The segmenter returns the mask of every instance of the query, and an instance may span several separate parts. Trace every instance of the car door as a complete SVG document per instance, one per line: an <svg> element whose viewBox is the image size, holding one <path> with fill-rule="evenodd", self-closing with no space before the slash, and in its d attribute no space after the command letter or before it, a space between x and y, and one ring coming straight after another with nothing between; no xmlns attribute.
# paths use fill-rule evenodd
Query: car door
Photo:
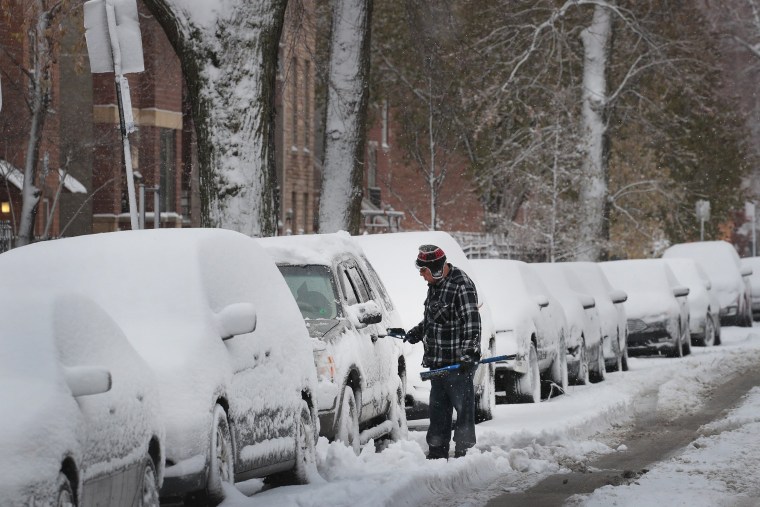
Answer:
<svg viewBox="0 0 760 507"><path fill-rule="evenodd" d="M355 335L350 338L355 340L351 345L355 348L357 355L356 360L361 370L365 383L362 400L361 420L367 420L384 412L383 400L388 399L384 391L389 379L389 369L388 361L383 361L384 342L380 339L380 328L378 324L371 324L364 327L357 328L351 325ZM350 258L339 263L338 268L346 302L349 306L360 303L365 303L371 300L371 293L365 277L360 271L356 259Z"/></svg>

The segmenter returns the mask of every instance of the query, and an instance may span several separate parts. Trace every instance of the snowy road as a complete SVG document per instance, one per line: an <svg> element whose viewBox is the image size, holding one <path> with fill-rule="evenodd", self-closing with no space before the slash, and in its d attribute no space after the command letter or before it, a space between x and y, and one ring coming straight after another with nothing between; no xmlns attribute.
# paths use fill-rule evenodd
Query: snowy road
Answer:
<svg viewBox="0 0 760 507"><path fill-rule="evenodd" d="M630 372L610 374L602 384L572 387L568 394L537 405L498 405L493 420L478 425L478 449L462 459L426 461L424 431L410 431L410 440L394 444L380 454L368 445L358 457L340 444L330 444L321 438L318 447L318 464L324 483L262 490L262 481L249 481L229 490L224 506L382 506L386 505L433 506L485 505L506 493L529 493L534 486L559 473L570 478L593 475L595 461L622 462L638 451L636 442L649 442L648 438L635 439L637 433L646 437L647 428L691 419L696 421L711 410L710 395L724 399L720 386L738 378L737 373L760 370L760 330L724 328L723 345L707 349L694 347L692 356L682 359L658 358L632 358ZM760 441L753 437L760 429L760 389L743 386L733 390L749 389L749 394L728 416L717 410L708 425L697 424L694 437L681 433L685 449L661 457L643 476L640 469L628 471L619 481L601 481L621 485L600 487L590 496L575 496L572 505L633 505L652 504L675 495L685 505L759 505ZM563 497L582 490L564 490ZM670 429L678 429L679 424L669 424ZM630 449L620 442L630 442Z"/></svg>

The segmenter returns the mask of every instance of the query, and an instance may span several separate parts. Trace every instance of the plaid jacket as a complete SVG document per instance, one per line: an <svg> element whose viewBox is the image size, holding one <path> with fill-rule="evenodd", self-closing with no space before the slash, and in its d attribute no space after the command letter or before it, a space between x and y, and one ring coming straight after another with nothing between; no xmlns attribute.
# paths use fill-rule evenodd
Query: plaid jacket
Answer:
<svg viewBox="0 0 760 507"><path fill-rule="evenodd" d="M471 279L459 268L449 265L450 269L448 276L437 282L429 285L425 303L424 318L422 322L413 328L418 335L423 337L424 349L423 367L438 368L459 363L461 355L468 354L479 360L481 352L480 344L481 328L477 291Z"/></svg>

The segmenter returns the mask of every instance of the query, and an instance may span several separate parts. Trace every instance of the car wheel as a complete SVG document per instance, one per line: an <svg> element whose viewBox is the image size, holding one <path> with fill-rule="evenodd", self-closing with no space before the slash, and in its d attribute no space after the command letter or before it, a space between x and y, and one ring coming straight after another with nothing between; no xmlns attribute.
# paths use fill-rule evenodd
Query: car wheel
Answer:
<svg viewBox="0 0 760 507"><path fill-rule="evenodd" d="M213 414L213 425L211 436L210 457L207 490L209 500L214 504L222 502L225 497L223 483L234 484L234 460L230 427L225 410L221 405L216 405Z"/></svg>
<svg viewBox="0 0 760 507"><path fill-rule="evenodd" d="M141 487L139 507L158 507L160 504L158 478L155 465L151 457L147 456L145 462Z"/></svg>
<svg viewBox="0 0 760 507"><path fill-rule="evenodd" d="M496 403L495 388L495 366L491 363L484 365L486 368L482 390L476 397L475 414L475 419L476 423L487 421L493 419L493 409Z"/></svg>
<svg viewBox="0 0 760 507"><path fill-rule="evenodd" d="M685 335L682 341L683 353L684 356L690 355L691 351L691 338L689 324L687 324L687 328L685 331L684 335Z"/></svg>
<svg viewBox="0 0 760 507"><path fill-rule="evenodd" d="M525 374L511 373L507 388L507 399L508 403L539 403L541 400L541 382L536 347L534 343L531 342L528 361L528 370Z"/></svg>
<svg viewBox="0 0 760 507"><path fill-rule="evenodd" d="M622 371L629 371L628 354L627 345L628 344L624 345L623 351L621 357L621 365Z"/></svg>
<svg viewBox="0 0 760 507"><path fill-rule="evenodd" d="M295 464L291 472L291 476L294 482L298 484L307 484L318 474L316 466L316 443L315 426L311 411L306 401L301 401L300 409L296 419L296 424L294 430L296 443L295 456Z"/></svg>
<svg viewBox="0 0 760 507"><path fill-rule="evenodd" d="M341 442L352 449L358 455L360 451L360 441L359 418L357 404L353 389L349 386L344 387L341 405L336 424L335 440Z"/></svg>
<svg viewBox="0 0 760 507"><path fill-rule="evenodd" d="M586 385L590 383L588 360L585 341L582 336L580 347L579 345L579 354L578 367L572 380L574 385Z"/></svg>
<svg viewBox="0 0 760 507"><path fill-rule="evenodd" d="M549 397L555 392L560 391L556 394L563 394L567 391L568 383L567 349L564 337L560 338L558 352L550 368L550 375L551 385L546 390L546 396Z"/></svg>
<svg viewBox="0 0 760 507"><path fill-rule="evenodd" d="M594 382L600 382L605 380L606 376L606 368L604 356L603 351L603 346L601 341L597 348L597 359L595 368L589 372L590 381L591 380Z"/></svg>
<svg viewBox="0 0 760 507"><path fill-rule="evenodd" d="M64 473L59 473L57 481L57 497L55 503L56 507L73 507L75 506L73 490L68 478Z"/></svg>
<svg viewBox="0 0 760 507"><path fill-rule="evenodd" d="M713 321L713 327L715 330L715 338L714 345L719 346L717 345L721 345L721 333L720 322L718 317L714 317L712 323Z"/></svg>

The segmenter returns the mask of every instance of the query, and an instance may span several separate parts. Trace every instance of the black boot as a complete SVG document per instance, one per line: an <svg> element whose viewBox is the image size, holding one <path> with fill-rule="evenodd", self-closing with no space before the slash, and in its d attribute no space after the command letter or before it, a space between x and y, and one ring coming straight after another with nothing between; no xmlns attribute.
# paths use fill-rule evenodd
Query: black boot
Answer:
<svg viewBox="0 0 760 507"><path fill-rule="evenodd" d="M426 457L430 460L435 459L448 459L449 449L444 447L440 447L434 446L436 447L430 447Z"/></svg>

